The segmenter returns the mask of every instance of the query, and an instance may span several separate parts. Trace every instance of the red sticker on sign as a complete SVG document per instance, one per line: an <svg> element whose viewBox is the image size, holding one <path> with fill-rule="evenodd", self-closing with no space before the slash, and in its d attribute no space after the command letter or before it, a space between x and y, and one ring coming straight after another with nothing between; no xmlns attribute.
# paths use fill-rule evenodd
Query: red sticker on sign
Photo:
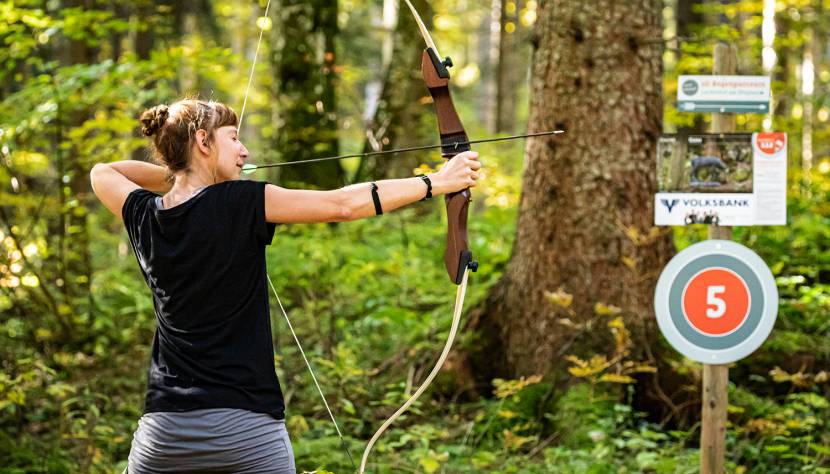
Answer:
<svg viewBox="0 0 830 474"><path fill-rule="evenodd" d="M758 133L756 136L756 144L759 150L764 153L769 155L773 155L783 150L786 144L786 133L780 132L769 132L765 133Z"/></svg>
<svg viewBox="0 0 830 474"><path fill-rule="evenodd" d="M715 336L722 336L730 333L739 328L746 319L749 313L750 299L749 290L743 279L738 275L730 270L723 268L711 268L702 271L693 277L687 284L683 293L682 304L684 315L693 328L706 335Z"/></svg>

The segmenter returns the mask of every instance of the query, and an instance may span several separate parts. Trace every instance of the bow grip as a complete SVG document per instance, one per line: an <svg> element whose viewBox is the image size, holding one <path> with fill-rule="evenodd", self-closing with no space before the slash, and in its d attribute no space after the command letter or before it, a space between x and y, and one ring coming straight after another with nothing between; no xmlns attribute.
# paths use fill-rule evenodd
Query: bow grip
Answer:
<svg viewBox="0 0 830 474"><path fill-rule="evenodd" d="M467 229L467 218L469 203L472 195L468 189L445 195L445 200L448 223L447 242L444 256L445 266L451 280L457 285L461 283L466 267L476 272L478 263L472 260L472 253L469 249Z"/></svg>

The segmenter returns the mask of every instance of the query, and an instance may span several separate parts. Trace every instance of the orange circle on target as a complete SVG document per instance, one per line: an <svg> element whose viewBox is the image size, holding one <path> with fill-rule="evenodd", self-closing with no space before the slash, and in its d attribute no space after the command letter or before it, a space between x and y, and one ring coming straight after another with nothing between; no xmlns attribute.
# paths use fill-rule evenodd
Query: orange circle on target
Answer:
<svg viewBox="0 0 830 474"><path fill-rule="evenodd" d="M739 275L725 268L710 268L700 272L690 279L683 292L682 307L686 318L694 329L704 334L714 336L722 336L730 333L737 329L746 319L749 313L750 297L747 285Z"/></svg>

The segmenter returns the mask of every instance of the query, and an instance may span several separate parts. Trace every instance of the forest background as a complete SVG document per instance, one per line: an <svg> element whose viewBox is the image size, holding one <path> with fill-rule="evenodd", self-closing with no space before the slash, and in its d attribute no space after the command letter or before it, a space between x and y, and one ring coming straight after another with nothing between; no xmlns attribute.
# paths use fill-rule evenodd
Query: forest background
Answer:
<svg viewBox="0 0 830 474"><path fill-rule="evenodd" d="M0 473L119 472L125 467L132 433L141 414L154 321L152 302L120 222L94 200L87 176L94 163L150 157L136 119L144 108L190 95L224 101L239 111L260 28L264 35L242 135L257 164L438 142L434 114L418 70L422 42L408 11L396 16L395 0L274 1L269 19L261 18L265 3L213 0L167 1L18 0L0 2L0 351ZM759 252L774 272L782 300L776 328L758 352L730 368L727 468L731 472L830 472L830 99L830 3L825 0L664 1L640 3L659 20L663 34L645 40L660 56L663 88L662 131L706 132L708 116L675 112L676 76L711 73L713 45L726 40L739 48L739 73L773 76L772 114L737 117L738 131L781 131L789 133L789 225L735 229L735 239ZM549 305L537 309L564 343L548 366L471 373L463 354L475 354L482 326L467 325L452 359L434 387L380 442L371 462L382 472L697 472L701 367L674 353L657 333L628 327L639 321L618 301L587 299L566 287L544 287L530 279L525 283ZM354 454L430 369L448 330L453 292L442 269L441 253L446 225L442 203L435 199L380 218L344 224L278 226L267 266ZM572 11L584 2L434 0L415 2L443 54L454 57L452 92L471 139L549 127L530 118L531 70L540 50L570 55L567 44L545 43L539 31L546 7L557 9L551 20L580 17ZM482 266L472 278L466 307L480 316L509 263L514 243L535 228L519 229L520 199L534 178L522 173L535 156L531 146L515 141L476 147L486 165L486 178L476 190L470 220L471 244ZM273 299L272 327L298 467L304 471L348 472L352 469ZM420 153L256 172L254 178L290 187L329 189L354 182L412 175L442 163L437 153ZM706 237L705 228L644 229L622 226L620 232L642 247L666 237L677 250ZM594 144L590 157L612 148L612 136ZM656 184L630 182L649 197ZM644 397L645 387L661 387L656 398ZM594 10L610 9L614 2L597 1ZM598 119L615 105L594 109ZM652 280L661 267L642 270ZM637 349L646 336L650 354ZM599 210L596 220L613 219ZM639 203L649 215L651 202Z"/></svg>

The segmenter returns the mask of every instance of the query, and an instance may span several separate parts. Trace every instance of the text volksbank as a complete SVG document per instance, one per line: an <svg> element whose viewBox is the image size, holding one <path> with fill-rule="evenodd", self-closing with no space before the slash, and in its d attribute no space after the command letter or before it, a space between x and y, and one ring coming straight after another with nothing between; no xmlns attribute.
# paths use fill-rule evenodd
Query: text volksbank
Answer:
<svg viewBox="0 0 830 474"><path fill-rule="evenodd" d="M750 207L752 203L747 199L715 199L703 198L699 199L695 198L689 199L674 199L670 201L666 199L662 199L661 201L668 209L670 213L678 202L682 203L684 207L703 207L710 208L714 207L725 208L746 207Z"/></svg>

